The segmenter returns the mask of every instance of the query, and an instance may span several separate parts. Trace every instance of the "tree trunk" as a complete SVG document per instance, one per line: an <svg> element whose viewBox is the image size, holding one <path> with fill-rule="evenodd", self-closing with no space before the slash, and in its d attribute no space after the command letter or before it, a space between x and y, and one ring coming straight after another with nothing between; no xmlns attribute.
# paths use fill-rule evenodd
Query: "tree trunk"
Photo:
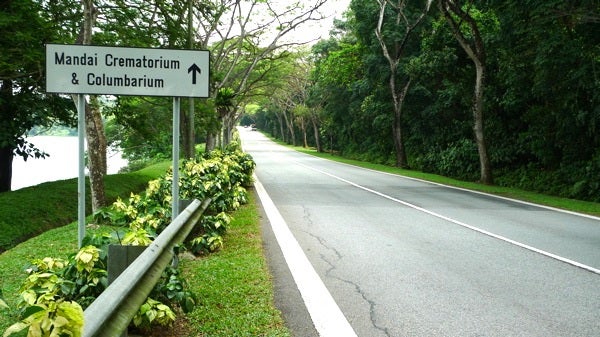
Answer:
<svg viewBox="0 0 600 337"><path fill-rule="evenodd" d="M283 114L284 120L287 128L289 132L291 138L291 142L287 142L290 143L294 146L296 146L295 132L294 129L293 125L290 118L288 118L287 114L284 110Z"/></svg>
<svg viewBox="0 0 600 337"><path fill-rule="evenodd" d="M306 124L304 118L301 118L300 121L303 140L303 146L304 148L308 148Z"/></svg>
<svg viewBox="0 0 600 337"><path fill-rule="evenodd" d="M474 63L476 70L476 76L472 107L474 122L473 128L478 149L480 164L480 182L486 184L493 184L493 178L491 166L487 151L484 132L484 94L486 75L486 57L485 46L476 21L469 13L464 11L457 3L447 0L438 0L438 6L440 10L444 15L452 30L453 34L463 49ZM461 26L463 23L467 25L470 31L472 42L470 42L464 34ZM458 23L454 16L461 18Z"/></svg>
<svg viewBox="0 0 600 337"><path fill-rule="evenodd" d="M12 173L13 153L13 149L9 147L2 147L0 150L0 192L6 192L11 191Z"/></svg>
<svg viewBox="0 0 600 337"><path fill-rule="evenodd" d="M383 35L383 28L386 15L387 0L378 0L379 8L379 17L375 32L377 38L382 50L384 56L388 62L390 70L389 86L392 97L394 109L394 121L392 126L392 130L396 156L396 166L402 168L408 168L408 162L403 140L402 127L402 108L405 96L410 85L411 79L407 80L402 92L397 92L396 82L398 79L398 66L404 52L405 47L415 28L422 22L429 10L433 0L427 0L424 8L420 14L416 17L412 23L409 23L404 11L406 5L404 1L400 1L392 7L396 14L394 26L395 25L397 30L404 29L403 35L399 35L400 38L394 40L390 47L386 44L386 40Z"/></svg>
<svg viewBox="0 0 600 337"><path fill-rule="evenodd" d="M284 122L282 117L281 114L276 114L279 125L279 133L280 131L282 141L286 142L286 135L284 129Z"/></svg>
<svg viewBox="0 0 600 337"><path fill-rule="evenodd" d="M311 118L311 122L313 127L313 131L314 135L316 148L319 153L323 152L323 149L320 140L319 130L316 118L312 117L314 118Z"/></svg>
<svg viewBox="0 0 600 337"><path fill-rule="evenodd" d="M88 164L92 203L92 210L95 212L106 205L106 201L104 183L104 177L107 171L106 147L107 148L105 135L99 107L96 95L90 97L91 104L86 104L85 120L87 140L88 156Z"/></svg>
<svg viewBox="0 0 600 337"><path fill-rule="evenodd" d="M194 106L195 102L194 98L189 98L189 103L188 112L185 124L185 131L184 144L185 150L184 148L186 158L190 159L194 158L196 154L195 143L195 111Z"/></svg>
<svg viewBox="0 0 600 337"><path fill-rule="evenodd" d="M483 184L493 184L493 180L492 171L484 135L484 120L483 116L484 96L484 89L486 74L486 69L485 65L479 62L475 62L476 68L476 77L473 102L473 108L472 108L474 120L474 127L473 127L477 145L480 162L480 179Z"/></svg>
<svg viewBox="0 0 600 337"><path fill-rule="evenodd" d="M85 108L85 120L86 134L88 146L88 164L92 203L92 211L95 212L106 204L104 182L104 176L107 170L106 153L106 140L99 106L96 97L90 97L93 102L91 107L86 101ZM84 20L76 43L86 45L91 44L92 36L92 28L98 13L91 0L82 0L84 11ZM72 95L74 101L77 105L76 95Z"/></svg>
<svg viewBox="0 0 600 337"><path fill-rule="evenodd" d="M402 123L402 112L403 104L411 82L410 80L406 83L403 89L399 94L396 92L395 79L395 75L390 79L390 87L391 87L394 106L394 120L392 129L396 155L396 166L400 168L408 168L408 164L407 157L403 140ZM392 72L393 75L396 72Z"/></svg>
<svg viewBox="0 0 600 337"><path fill-rule="evenodd" d="M209 131L208 133L207 131L206 139L205 152L209 152L214 150L216 147L216 138L217 138L215 133L211 131Z"/></svg>
<svg viewBox="0 0 600 337"><path fill-rule="evenodd" d="M12 165L14 154L13 155L14 148L8 145L0 147L0 192L6 192L11 191L12 175ZM11 118L10 107L10 101L13 94L12 81L13 80L5 79L0 82L0 122L10 122ZM11 135L6 135L5 137L13 136Z"/></svg>
<svg viewBox="0 0 600 337"><path fill-rule="evenodd" d="M194 159L196 154L195 145L195 99L191 96L188 100L189 104L188 108L188 112L183 120L183 124L184 128L182 134L183 134L184 154L187 159ZM188 28L188 47L190 50L194 49L194 39L193 16L193 10L194 8L192 0L188 0Z"/></svg>
<svg viewBox="0 0 600 337"><path fill-rule="evenodd" d="M232 136L232 130L231 124L232 124L231 120L233 119L231 117L228 113L223 119L223 148L230 144Z"/></svg>

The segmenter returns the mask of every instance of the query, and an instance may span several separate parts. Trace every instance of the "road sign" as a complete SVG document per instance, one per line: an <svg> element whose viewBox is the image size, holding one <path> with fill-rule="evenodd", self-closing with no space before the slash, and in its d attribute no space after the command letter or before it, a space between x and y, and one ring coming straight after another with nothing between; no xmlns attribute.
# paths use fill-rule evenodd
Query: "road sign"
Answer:
<svg viewBox="0 0 600 337"><path fill-rule="evenodd" d="M133 95L146 96L201 97L209 97L209 52L202 50L186 50L110 47L82 45L70 45L46 44L46 91L53 93L86 94Z"/></svg>

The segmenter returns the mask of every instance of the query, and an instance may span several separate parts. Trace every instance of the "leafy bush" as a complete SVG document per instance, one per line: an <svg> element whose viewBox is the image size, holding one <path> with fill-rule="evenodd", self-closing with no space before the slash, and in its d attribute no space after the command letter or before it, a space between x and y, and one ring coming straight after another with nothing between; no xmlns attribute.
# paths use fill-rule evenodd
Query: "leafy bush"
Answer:
<svg viewBox="0 0 600 337"><path fill-rule="evenodd" d="M197 237L190 241L190 249L194 254L199 255L211 253L216 251L223 247L223 241L222 236L214 232L209 232Z"/></svg>
<svg viewBox="0 0 600 337"><path fill-rule="evenodd" d="M12 325L5 331L3 336L7 337L27 329L29 330L27 336L63 336L80 337L83 329L84 319L84 315L83 310L77 302L60 299L59 300L46 303L42 303L29 307L24 319L19 322Z"/></svg>
<svg viewBox="0 0 600 337"><path fill-rule="evenodd" d="M107 277L105 261L100 260L100 250L93 246L85 246L67 260L55 259L47 257L40 260L35 260L27 270L28 275L20 289L20 295L21 299L17 306L21 320L7 329L3 336L9 336L28 328L28 336L80 336L83 323L83 308L89 305L107 286Z"/></svg>
<svg viewBox="0 0 600 337"><path fill-rule="evenodd" d="M160 301L167 303L174 303L180 306L184 312L191 312L194 308L198 301L196 296L192 291L187 290L188 286L185 280L178 269L170 267L167 267L163 276L157 284L150 296Z"/></svg>
<svg viewBox="0 0 600 337"><path fill-rule="evenodd" d="M452 143L442 150L432 150L420 156L415 159L415 166L419 169L425 172L438 174L459 179L468 180L473 180L477 179L479 170L479 159L476 144L472 141L464 138L463 140Z"/></svg>
<svg viewBox="0 0 600 337"><path fill-rule="evenodd" d="M164 304L149 297L146 301L140 308L140 309L133 319L133 323L136 327L145 326L150 326L156 324L165 326L170 325L175 321L176 316L172 309L168 306Z"/></svg>
<svg viewBox="0 0 600 337"><path fill-rule="evenodd" d="M497 174L496 183L501 186L508 186L541 193L563 197L596 202L600 202L600 153L594 158L586 163L578 162L567 165L563 165L556 169L550 170L535 164L528 164L512 170L502 170Z"/></svg>

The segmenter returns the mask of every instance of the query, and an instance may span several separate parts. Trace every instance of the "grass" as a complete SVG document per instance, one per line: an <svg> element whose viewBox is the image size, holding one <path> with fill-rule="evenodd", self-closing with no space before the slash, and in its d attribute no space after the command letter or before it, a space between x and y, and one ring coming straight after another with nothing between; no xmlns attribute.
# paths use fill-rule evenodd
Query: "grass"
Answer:
<svg viewBox="0 0 600 337"><path fill-rule="evenodd" d="M380 164L376 164L344 158L326 153L319 153L314 149L310 149L299 147L290 147L295 150L301 152L330 160L374 170L385 172L447 185L501 196L534 203L538 204L596 216L600 216L600 203L591 202L558 197L541 194L508 187L484 185L479 183L462 181L438 175L403 169Z"/></svg>
<svg viewBox="0 0 600 337"><path fill-rule="evenodd" d="M189 336L218 337L267 336L276 337L291 336L284 325L280 312L275 308L273 300L273 288L270 274L267 268L263 252L259 217L255 197L251 195L250 202L234 213L233 218L226 235L223 249L204 258L192 260L183 260L184 271L190 286L200 297L201 305L188 316L191 331L195 332Z"/></svg>

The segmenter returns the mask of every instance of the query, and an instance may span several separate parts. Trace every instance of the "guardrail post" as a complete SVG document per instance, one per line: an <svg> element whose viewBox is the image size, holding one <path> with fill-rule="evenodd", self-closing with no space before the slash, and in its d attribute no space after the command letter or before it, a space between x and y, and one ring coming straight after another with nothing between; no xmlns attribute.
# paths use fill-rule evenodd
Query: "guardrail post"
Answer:
<svg viewBox="0 0 600 337"><path fill-rule="evenodd" d="M108 245L108 258L107 262L108 284L110 285L121 273L139 257L148 246L115 245ZM126 337L129 335L126 329L119 337Z"/></svg>

